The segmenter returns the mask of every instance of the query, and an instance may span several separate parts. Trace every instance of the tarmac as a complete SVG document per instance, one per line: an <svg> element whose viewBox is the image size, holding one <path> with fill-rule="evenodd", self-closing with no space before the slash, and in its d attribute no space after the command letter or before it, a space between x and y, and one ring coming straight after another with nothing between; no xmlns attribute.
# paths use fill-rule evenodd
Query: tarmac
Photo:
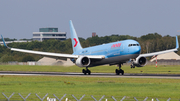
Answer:
<svg viewBox="0 0 180 101"><path fill-rule="evenodd" d="M117 78L153 78L168 79L180 79L180 74L132 74L126 73L123 75L117 75L114 73L91 73L91 75L84 75L83 73L67 72L26 72L10 71L0 71L0 75L14 75L29 76L66 76L81 77L102 77Z"/></svg>

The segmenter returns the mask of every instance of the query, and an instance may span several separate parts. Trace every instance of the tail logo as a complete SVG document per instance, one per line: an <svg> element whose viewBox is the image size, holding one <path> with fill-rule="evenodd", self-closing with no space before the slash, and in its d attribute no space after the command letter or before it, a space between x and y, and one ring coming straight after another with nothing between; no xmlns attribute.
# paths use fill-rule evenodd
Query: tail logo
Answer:
<svg viewBox="0 0 180 101"><path fill-rule="evenodd" d="M76 47L78 42L76 38L74 38L72 39L76 42L75 43L74 47Z"/></svg>

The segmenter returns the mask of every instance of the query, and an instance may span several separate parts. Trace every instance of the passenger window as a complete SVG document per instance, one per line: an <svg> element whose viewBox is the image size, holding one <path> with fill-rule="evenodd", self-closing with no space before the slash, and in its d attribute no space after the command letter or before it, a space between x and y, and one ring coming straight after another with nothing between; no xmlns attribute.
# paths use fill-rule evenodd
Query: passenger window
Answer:
<svg viewBox="0 0 180 101"><path fill-rule="evenodd" d="M135 46L139 46L139 44L129 44L128 47Z"/></svg>

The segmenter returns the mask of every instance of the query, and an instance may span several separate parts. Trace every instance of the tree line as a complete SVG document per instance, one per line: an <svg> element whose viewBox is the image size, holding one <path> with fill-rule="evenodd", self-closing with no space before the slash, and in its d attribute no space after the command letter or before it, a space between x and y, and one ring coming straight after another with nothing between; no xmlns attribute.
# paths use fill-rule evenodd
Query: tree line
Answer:
<svg viewBox="0 0 180 101"><path fill-rule="evenodd" d="M148 53L160 51L175 48L176 46L176 42L175 37L169 36L170 35L162 36L157 33L149 33L149 34L141 36L142 37L135 37L127 35L114 35L101 37L97 36L93 37L90 37L86 39L82 38L79 38L80 41L83 48L92 46L99 45L107 43L119 41L128 39L132 39L137 41L140 43L141 47L141 53ZM50 39L51 40L44 40L43 42L35 41L24 43L12 43L8 44L9 47L25 49L29 50L42 51L48 52L63 53L71 54L73 53L71 40L70 38L68 39L63 41ZM24 53L19 52L11 51L5 47L4 46L0 46L0 62L17 61L19 62L36 61L43 57L41 56ZM177 53L180 54L179 50Z"/></svg>

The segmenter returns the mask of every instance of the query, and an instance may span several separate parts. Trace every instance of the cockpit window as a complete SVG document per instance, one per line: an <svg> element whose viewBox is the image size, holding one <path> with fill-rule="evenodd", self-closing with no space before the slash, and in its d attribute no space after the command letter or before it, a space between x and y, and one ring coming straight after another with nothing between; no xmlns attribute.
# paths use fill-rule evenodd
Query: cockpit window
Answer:
<svg viewBox="0 0 180 101"><path fill-rule="evenodd" d="M128 45L129 47L134 46L139 46L139 44L130 44Z"/></svg>

